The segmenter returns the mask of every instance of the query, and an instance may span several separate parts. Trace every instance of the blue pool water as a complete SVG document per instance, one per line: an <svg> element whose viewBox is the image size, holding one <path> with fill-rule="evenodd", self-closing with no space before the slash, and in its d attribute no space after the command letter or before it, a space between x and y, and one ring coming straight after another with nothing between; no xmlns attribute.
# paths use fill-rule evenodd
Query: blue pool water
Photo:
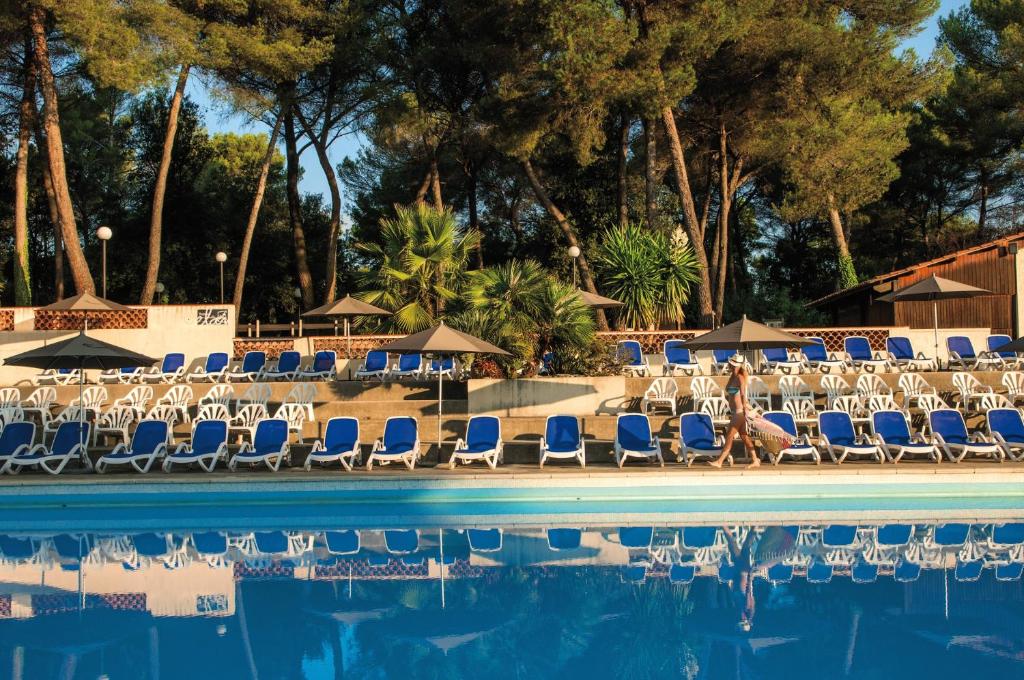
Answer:
<svg viewBox="0 0 1024 680"><path fill-rule="evenodd" d="M1024 524L1005 520L851 522L724 524L675 522L621 527L565 524L552 517L515 526L352 528L333 520L319 528L281 526L177 527L173 530L11 530L0 537L0 678L77 678L690 678L1011 678L1024 676Z"/></svg>

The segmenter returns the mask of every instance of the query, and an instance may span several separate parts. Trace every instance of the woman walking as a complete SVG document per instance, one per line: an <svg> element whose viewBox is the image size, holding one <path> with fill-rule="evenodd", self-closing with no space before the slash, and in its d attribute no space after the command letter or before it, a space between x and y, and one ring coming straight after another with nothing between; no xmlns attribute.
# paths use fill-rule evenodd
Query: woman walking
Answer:
<svg viewBox="0 0 1024 680"><path fill-rule="evenodd" d="M733 414L726 433L721 455L709 464L714 467L720 468L730 453L732 445L737 437L741 438L745 449L751 458L750 468L759 466L760 462L753 442L749 435L747 427L747 411L749 407L747 400L748 373L745 360L741 355L735 354L729 359L730 377L725 388L726 396Z"/></svg>

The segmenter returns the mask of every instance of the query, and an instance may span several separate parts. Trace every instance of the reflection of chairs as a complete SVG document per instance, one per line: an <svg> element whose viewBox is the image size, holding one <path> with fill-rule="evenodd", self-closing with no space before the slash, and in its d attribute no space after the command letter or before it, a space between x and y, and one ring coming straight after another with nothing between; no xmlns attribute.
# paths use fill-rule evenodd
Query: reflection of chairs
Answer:
<svg viewBox="0 0 1024 680"><path fill-rule="evenodd" d="M404 463L409 470L413 469L420 456L420 441L418 435L418 422L415 417L403 416L391 416L385 422L383 437L375 441L366 463L367 470L372 470L374 460L384 465L397 461Z"/></svg>
<svg viewBox="0 0 1024 680"><path fill-rule="evenodd" d="M984 564L981 560L968 561L958 560L954 570L954 577L957 582L974 582L979 580L981 575Z"/></svg>
<svg viewBox="0 0 1024 680"><path fill-rule="evenodd" d="M358 553L360 549L361 545L360 533L356 530L344 530L342 531L326 531L324 534L324 539L327 550L329 554L338 555L349 555Z"/></svg>
<svg viewBox="0 0 1024 680"><path fill-rule="evenodd" d="M833 565L823 561L819 561L816 557L807 568L806 575L806 579L808 583L825 584L830 582L834 571Z"/></svg>
<svg viewBox="0 0 1024 680"><path fill-rule="evenodd" d="M361 460L360 436L359 423L355 417L335 417L328 420L323 440L315 441L305 463L305 470L309 471L313 463L324 464L337 461L347 471L351 471Z"/></svg>
<svg viewBox="0 0 1024 680"><path fill-rule="evenodd" d="M854 583L862 584L873 583L877 580L879 569L877 564L867 562L859 559L851 568L851 578Z"/></svg>
<svg viewBox="0 0 1024 680"><path fill-rule="evenodd" d="M483 461L493 470L502 462L503 454L503 444L501 436L501 423L498 417L477 415L471 417L467 425L466 436L457 440L456 445L449 463L449 468L454 469L458 462L466 463L479 460Z"/></svg>
<svg viewBox="0 0 1024 680"><path fill-rule="evenodd" d="M716 435L712 421L710 416L704 413L687 413L680 416L679 423L680 428L678 461L690 466L694 460L704 458L714 460L721 456L724 440L720 435ZM733 459L731 453L725 458L729 465L733 465Z"/></svg>
<svg viewBox="0 0 1024 680"><path fill-rule="evenodd" d="M906 583L910 583L918 580L922 569L921 565L917 563L901 557L897 562L894 568L894 578L897 582Z"/></svg>
<svg viewBox="0 0 1024 680"><path fill-rule="evenodd" d="M469 528L465 530L469 547L471 551L483 553L500 551L502 547L502 530L497 528L487 529L481 529Z"/></svg>
<svg viewBox="0 0 1024 680"><path fill-rule="evenodd" d="M585 450L585 443L581 435L579 421L575 416L563 415L553 415L547 417L544 436L540 442L540 467L543 468L544 464L548 458L563 459L575 459L582 467L586 467Z"/></svg>
<svg viewBox="0 0 1024 680"><path fill-rule="evenodd" d="M553 551L577 550L581 546L582 531L576 528L549 528L546 532L549 549Z"/></svg>
<svg viewBox="0 0 1024 680"><path fill-rule="evenodd" d="M618 532L619 542L622 547L635 549L650 548L653 541L654 532L653 527L619 527Z"/></svg>
<svg viewBox="0 0 1024 680"><path fill-rule="evenodd" d="M693 582L697 573L697 567L693 564L672 564L669 570L669 579L672 584L689 584Z"/></svg>
<svg viewBox="0 0 1024 680"><path fill-rule="evenodd" d="M642 414L618 414L616 424L616 432L613 450L617 465L622 468L628 458L632 457L657 462L664 468L664 461L661 450L659 438L652 434L649 418Z"/></svg>
<svg viewBox="0 0 1024 680"><path fill-rule="evenodd" d="M388 530L384 531L384 538L386 550L390 553L400 555L410 554L416 551L419 546L419 534L417 530L411 529L403 530Z"/></svg>

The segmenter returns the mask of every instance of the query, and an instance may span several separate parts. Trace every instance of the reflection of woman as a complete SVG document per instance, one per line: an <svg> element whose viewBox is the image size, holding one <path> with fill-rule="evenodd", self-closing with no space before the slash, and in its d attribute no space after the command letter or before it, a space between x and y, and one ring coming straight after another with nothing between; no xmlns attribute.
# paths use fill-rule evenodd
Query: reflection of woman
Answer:
<svg viewBox="0 0 1024 680"><path fill-rule="evenodd" d="M757 569L766 569L785 560L793 554L796 542L794 534L785 527L772 526L759 533L756 529L750 529L740 547L731 531L726 526L722 529L727 541L732 562L736 569L736 577L731 583L733 601L739 613L737 627L744 631L751 630L756 609L753 575Z"/></svg>
<svg viewBox="0 0 1024 680"><path fill-rule="evenodd" d="M724 444L720 456L709 464L714 467L722 467L724 460L728 457L734 440L738 437L742 438L743 444L751 459L750 467L758 467L760 463L753 442L748 434L746 413L749 406L747 399L747 390L748 376L745 362L742 356L737 354L730 357L729 362L731 373L725 389L726 395L733 414L724 439Z"/></svg>

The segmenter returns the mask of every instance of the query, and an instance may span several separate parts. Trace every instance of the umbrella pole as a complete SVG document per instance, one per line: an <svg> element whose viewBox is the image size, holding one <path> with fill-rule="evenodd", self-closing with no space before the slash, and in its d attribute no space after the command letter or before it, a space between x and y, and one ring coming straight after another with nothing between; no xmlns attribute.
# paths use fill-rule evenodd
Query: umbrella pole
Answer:
<svg viewBox="0 0 1024 680"><path fill-rule="evenodd" d="M84 383L85 379L84 372L84 361L80 361L80 377L79 408L79 443L84 448L85 444L82 440L82 432L84 425L84 419L85 415L84 410Z"/></svg>
<svg viewBox="0 0 1024 680"><path fill-rule="evenodd" d="M346 361L348 377L348 380L351 380L351 350L350 325L349 317L345 316L344 319L344 327L346 339Z"/></svg>
<svg viewBox="0 0 1024 680"><path fill-rule="evenodd" d="M934 341L934 346L936 365L937 371L941 366L941 361L939 355L938 330L937 304L937 300L933 300L933 319Z"/></svg>
<svg viewBox="0 0 1024 680"><path fill-rule="evenodd" d="M439 391L438 396L438 416L437 431L438 453L438 466L442 465L441 452L442 433L441 430L442 411L443 397L443 358L439 358L438 387Z"/></svg>

